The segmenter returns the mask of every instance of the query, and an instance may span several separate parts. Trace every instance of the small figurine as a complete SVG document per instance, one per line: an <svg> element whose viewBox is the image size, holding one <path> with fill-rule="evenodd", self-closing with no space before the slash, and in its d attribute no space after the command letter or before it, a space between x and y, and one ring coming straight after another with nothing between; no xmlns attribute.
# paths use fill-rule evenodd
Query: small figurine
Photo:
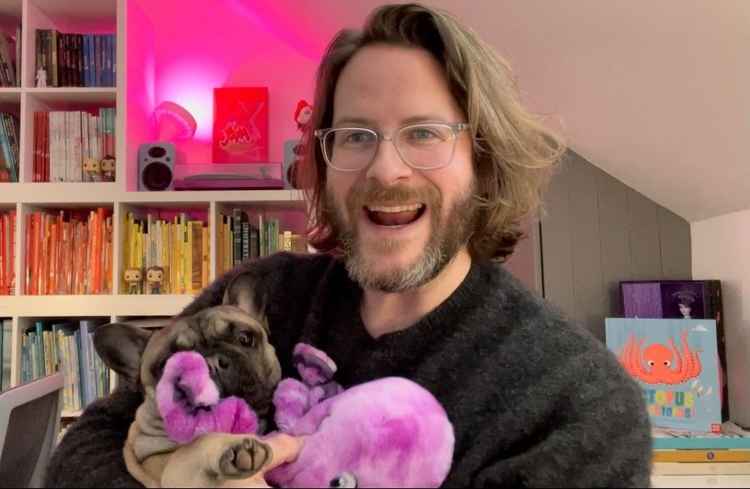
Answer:
<svg viewBox="0 0 750 489"><path fill-rule="evenodd" d="M86 179L85 181L92 182L98 182L102 181L101 166L100 162L97 160L92 158L88 158L84 161L83 168Z"/></svg>
<svg viewBox="0 0 750 489"><path fill-rule="evenodd" d="M307 101L303 99L298 102L294 117L298 130L302 133L302 137L299 143L294 146L293 151L295 156L293 162L289 166L287 170L287 181L291 183L292 187L298 188L297 175L297 166L300 164L305 151L304 142L304 138L311 120L313 108Z"/></svg>
<svg viewBox="0 0 750 489"><path fill-rule="evenodd" d="M101 160L101 168L103 179L103 181L111 182L115 182L115 159L112 157L106 157Z"/></svg>
<svg viewBox="0 0 750 489"><path fill-rule="evenodd" d="M142 273L140 269L136 268L127 268L124 273L124 280L128 285L128 289L127 294L142 294Z"/></svg>
<svg viewBox="0 0 750 489"><path fill-rule="evenodd" d="M36 87L42 88L47 87L47 75L46 70L42 67L40 66L37 71L36 74Z"/></svg>
<svg viewBox="0 0 750 489"><path fill-rule="evenodd" d="M146 277L147 287L147 294L161 294L161 289L164 278L164 268L159 266L153 266L148 268Z"/></svg>

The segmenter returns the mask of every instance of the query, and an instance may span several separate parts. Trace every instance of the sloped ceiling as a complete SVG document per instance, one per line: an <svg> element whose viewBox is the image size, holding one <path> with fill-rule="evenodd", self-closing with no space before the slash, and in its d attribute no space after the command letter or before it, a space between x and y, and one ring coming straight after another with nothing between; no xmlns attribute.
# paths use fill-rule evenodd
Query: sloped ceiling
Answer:
<svg viewBox="0 0 750 489"><path fill-rule="evenodd" d="M617 1L583 0L558 1L540 0L428 0L424 3L444 8L466 22L513 64L526 102L535 112L549 115L548 124L562 128L571 148L606 172L691 222L750 208L750 0L639 0ZM384 2L370 0L224 0L266 23L277 36L307 57L315 57L341 26L358 27L372 7Z"/></svg>

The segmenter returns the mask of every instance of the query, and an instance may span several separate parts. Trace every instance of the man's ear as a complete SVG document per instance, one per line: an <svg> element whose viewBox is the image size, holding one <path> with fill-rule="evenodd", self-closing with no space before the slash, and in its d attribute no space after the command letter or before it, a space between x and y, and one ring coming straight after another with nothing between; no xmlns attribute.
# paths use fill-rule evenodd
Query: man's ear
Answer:
<svg viewBox="0 0 750 489"><path fill-rule="evenodd" d="M96 327L93 340L96 351L105 364L120 375L124 377L125 381L136 384L139 377L140 362L144 350L151 336L152 332L136 326L118 323L112 323Z"/></svg>
<svg viewBox="0 0 750 489"><path fill-rule="evenodd" d="M241 274L232 279L226 288L223 300L223 304L236 306L265 325L266 325L265 314L265 298L258 290L255 286L255 279L251 275L247 274Z"/></svg>

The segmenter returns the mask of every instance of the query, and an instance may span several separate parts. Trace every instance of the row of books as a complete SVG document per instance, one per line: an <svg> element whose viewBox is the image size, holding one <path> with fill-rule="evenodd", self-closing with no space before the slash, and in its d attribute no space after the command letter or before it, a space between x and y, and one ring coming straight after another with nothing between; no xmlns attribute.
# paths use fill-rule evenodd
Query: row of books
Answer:
<svg viewBox="0 0 750 489"><path fill-rule="evenodd" d="M111 211L104 208L98 208L94 210L60 210L55 212L37 211L26 215L25 243L26 247L25 293L29 295L74 294L107 294L112 292L112 266L113 252L112 241L113 231Z"/></svg>
<svg viewBox="0 0 750 489"><path fill-rule="evenodd" d="M198 292L208 285L210 258L209 230L205 219L197 219L184 212L177 213L170 219L161 217L150 212L143 219L130 212L126 215L123 233L123 290L129 294L189 294Z"/></svg>
<svg viewBox="0 0 750 489"><path fill-rule="evenodd" d="M10 113L4 112L0 114L0 182L18 182L19 176L19 125L16 116Z"/></svg>
<svg viewBox="0 0 750 489"><path fill-rule="evenodd" d="M718 432L700 432L660 428L656 427L652 428L653 452L653 461L660 463L750 463L750 432L730 421L721 424Z"/></svg>
<svg viewBox="0 0 750 489"><path fill-rule="evenodd" d="M21 55L21 43L17 41L21 38L21 29L20 26L16 29L15 36L7 36L3 33L0 33L0 86L5 87L9 87L20 86L20 70L19 70Z"/></svg>
<svg viewBox="0 0 750 489"><path fill-rule="evenodd" d="M61 371L66 379L63 391L63 411L79 411L95 399L107 395L110 391L111 375L109 370L96 353L93 342L93 332L104 320L82 320L78 321L37 321L23 332L21 339L21 382L25 383Z"/></svg>
<svg viewBox="0 0 750 489"><path fill-rule="evenodd" d="M264 218L263 214L257 215L257 220L251 219L246 211L236 208L229 214L221 214L221 222L217 227L217 271L219 275L248 259L263 257L279 251L307 252L307 244L305 236L296 234L289 230L281 230L279 218Z"/></svg>
<svg viewBox="0 0 750 489"><path fill-rule="evenodd" d="M0 295L13 295L15 292L15 262L16 212L14 210L4 212L0 211Z"/></svg>
<svg viewBox="0 0 750 489"><path fill-rule="evenodd" d="M62 87L67 86L90 87L113 87L116 83L116 40L114 34L89 34L61 33L55 30L44 29L36 29L36 86L43 86Z"/></svg>
<svg viewBox="0 0 750 489"><path fill-rule="evenodd" d="M34 112L33 166L32 177L33 182L74 182L115 181L114 159L115 151L115 130L116 108L98 108L98 115L83 111L66 111ZM107 168L102 162L106 159L112 159L112 163Z"/></svg>
<svg viewBox="0 0 750 489"><path fill-rule="evenodd" d="M12 319L0 319L0 391L9 389L11 385L11 380L12 324Z"/></svg>

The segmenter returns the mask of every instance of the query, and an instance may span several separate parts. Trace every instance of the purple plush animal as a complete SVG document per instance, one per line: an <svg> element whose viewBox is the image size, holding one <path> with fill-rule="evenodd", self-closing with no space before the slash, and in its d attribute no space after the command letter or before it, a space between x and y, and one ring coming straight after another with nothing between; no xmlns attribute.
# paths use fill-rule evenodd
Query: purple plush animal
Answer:
<svg viewBox="0 0 750 489"><path fill-rule="evenodd" d="M454 431L443 408L429 392L412 381L395 377L380 379L344 390L332 380L337 366L323 353L308 345L298 344L294 352L294 361L303 381L288 378L282 381L275 392L276 422L282 432L262 437L274 451L274 461L265 473L265 480L279 487L439 487L445 479L451 467L454 444ZM235 398L219 399L218 390L210 378L204 359L195 352L180 352L169 358L161 381L157 387L157 401L167 432L173 440L184 443L207 432L255 433L258 425L256 416L243 400ZM244 483L238 480L234 487L258 486L260 476ZM271 469L283 461L294 457L294 461Z"/></svg>
<svg viewBox="0 0 750 489"><path fill-rule="evenodd" d="M295 362L303 382L286 378L278 386L274 396L277 423L282 431L293 436L304 437L304 444L295 461L273 470L266 475L267 481L282 487L439 487L451 468L454 443L453 429L443 408L431 394L417 384L404 378L390 377L362 384L343 391L331 379L337 367L324 353L301 343L295 349Z"/></svg>
<svg viewBox="0 0 750 489"><path fill-rule="evenodd" d="M170 357L166 363L163 374L156 388L157 405L164 422L166 432L173 441L184 444L205 433L213 433L256 434L258 427L257 415L243 399L235 397L220 399L218 388L210 377L208 367L203 356L196 352L185 351L176 353Z"/></svg>

